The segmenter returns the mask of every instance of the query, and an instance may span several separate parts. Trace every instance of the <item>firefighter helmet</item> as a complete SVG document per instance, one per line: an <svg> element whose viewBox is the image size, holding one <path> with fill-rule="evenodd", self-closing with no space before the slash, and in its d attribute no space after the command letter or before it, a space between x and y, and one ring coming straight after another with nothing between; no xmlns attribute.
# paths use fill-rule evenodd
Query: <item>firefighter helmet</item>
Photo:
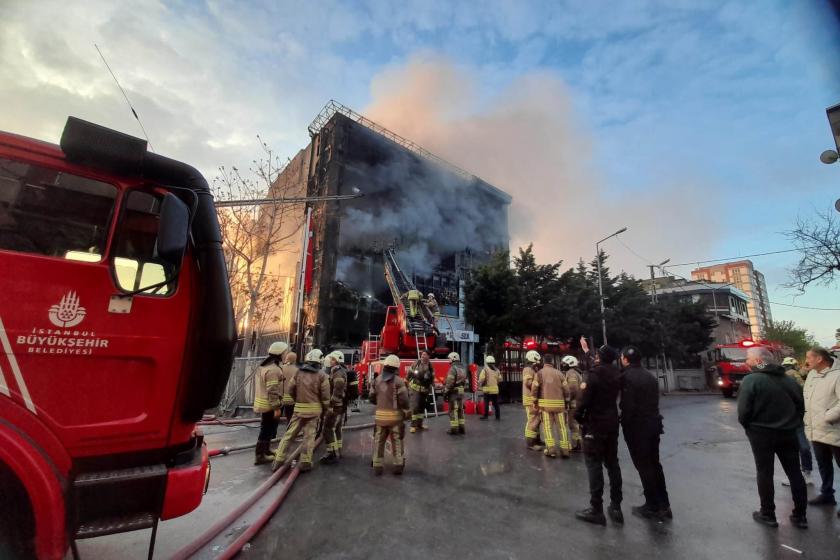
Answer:
<svg viewBox="0 0 840 560"><path fill-rule="evenodd" d="M389 354L383 361L384 366L388 367L399 368L400 364L400 359L394 354Z"/></svg>
<svg viewBox="0 0 840 560"><path fill-rule="evenodd" d="M496 362L495 358L491 355L490 355L485 358L485 364L495 364Z"/></svg>
<svg viewBox="0 0 840 560"><path fill-rule="evenodd" d="M305 360L306 362L319 363L321 362L323 355L322 351L316 348L312 350L306 355Z"/></svg>
<svg viewBox="0 0 840 560"><path fill-rule="evenodd" d="M797 360L793 357L785 357L782 362L782 365L786 365L795 366L797 365Z"/></svg>
<svg viewBox="0 0 840 560"><path fill-rule="evenodd" d="M268 350L268 355L279 356L285 353L289 348L289 346L286 342L278 341L271 344Z"/></svg>
<svg viewBox="0 0 840 560"><path fill-rule="evenodd" d="M571 355L567 355L562 358L561 363L571 368L577 367L580 364L577 358Z"/></svg>
<svg viewBox="0 0 840 560"><path fill-rule="evenodd" d="M344 363L344 353L338 350L336 350L327 355L331 358L335 359L337 363L342 364Z"/></svg>
<svg viewBox="0 0 840 560"><path fill-rule="evenodd" d="M456 352L452 352L447 356L449 360L453 362L456 361L460 361L460 357L458 353Z"/></svg>
<svg viewBox="0 0 840 560"><path fill-rule="evenodd" d="M430 299L435 299L435 297L434 293L430 292L429 292L427 296Z"/></svg>
<svg viewBox="0 0 840 560"><path fill-rule="evenodd" d="M525 357L526 361L532 364L536 364L536 363L540 362L541 358L540 354L536 350L531 350L526 353Z"/></svg>

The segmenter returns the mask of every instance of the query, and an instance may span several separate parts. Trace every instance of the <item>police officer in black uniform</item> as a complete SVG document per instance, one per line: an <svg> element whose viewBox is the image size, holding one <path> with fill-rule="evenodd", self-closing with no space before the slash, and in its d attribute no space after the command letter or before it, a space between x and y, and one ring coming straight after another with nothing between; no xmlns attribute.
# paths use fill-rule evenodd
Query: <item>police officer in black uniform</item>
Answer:
<svg viewBox="0 0 840 560"><path fill-rule="evenodd" d="M636 346L628 346L621 352L621 363L624 369L622 377L621 400L621 423L626 443L634 465L638 472L642 483L645 499L644 505L632 507L632 514L647 519L663 520L672 518L672 514L663 471L659 457L660 434L663 433L662 417L659 412L659 384L655 376L641 365L642 355Z"/></svg>
<svg viewBox="0 0 840 560"><path fill-rule="evenodd" d="M590 523L605 525L606 521L603 509L604 478L603 471L605 467L609 477L611 502L606 512L614 523L623 524L624 520L621 509L622 495L622 483L621 472L618 460L618 443L619 421L617 401L621 385L621 373L615 364L618 354L612 347L602 346L597 351L596 364L587 374L583 385L582 398L575 415L584 435L583 447L589 482L591 498L589 508L576 512L577 518Z"/></svg>

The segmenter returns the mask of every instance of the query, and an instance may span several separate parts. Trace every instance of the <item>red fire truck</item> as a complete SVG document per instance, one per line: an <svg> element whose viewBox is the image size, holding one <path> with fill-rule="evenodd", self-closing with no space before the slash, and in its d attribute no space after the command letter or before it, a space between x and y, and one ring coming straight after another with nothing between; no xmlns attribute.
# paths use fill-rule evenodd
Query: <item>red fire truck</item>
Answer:
<svg viewBox="0 0 840 560"><path fill-rule="evenodd" d="M152 527L151 553L158 521L183 515L199 506L209 475L207 451L196 425L205 410L218 404L230 371L235 334L230 294L213 200L204 178L192 167L147 151L145 141L70 117L58 146L0 131L0 396L0 557L60 559L77 539Z"/></svg>
<svg viewBox="0 0 840 560"><path fill-rule="evenodd" d="M764 342L758 342L751 340L743 340L736 343L716 345L712 357L712 373L718 377L717 384L725 398L731 398L735 395L742 380L750 371L750 367L745 364L747 350L751 347L762 346L767 348L780 357L784 353L784 348L776 344Z"/></svg>

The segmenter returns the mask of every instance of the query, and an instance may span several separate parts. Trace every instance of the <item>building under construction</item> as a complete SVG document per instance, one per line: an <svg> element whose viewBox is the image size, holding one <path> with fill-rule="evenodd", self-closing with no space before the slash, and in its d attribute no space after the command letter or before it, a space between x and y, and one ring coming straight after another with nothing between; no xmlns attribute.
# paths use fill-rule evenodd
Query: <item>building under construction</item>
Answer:
<svg viewBox="0 0 840 560"><path fill-rule="evenodd" d="M394 303L383 274L383 251L393 247L403 270L423 294L435 293L443 315L437 326L449 337L470 345L457 348L471 357L472 342L478 341L463 320L463 288L472 268L487 260L494 251L507 250L509 237L507 215L512 197L475 176L444 161L415 144L383 128L332 100L309 126L311 143L294 158L276 183L309 196L346 196L355 198L310 203L308 217L297 260L296 318L289 329L305 343L321 347L357 347L371 333L378 333L383 326L386 308ZM286 260L285 275L292 270Z"/></svg>

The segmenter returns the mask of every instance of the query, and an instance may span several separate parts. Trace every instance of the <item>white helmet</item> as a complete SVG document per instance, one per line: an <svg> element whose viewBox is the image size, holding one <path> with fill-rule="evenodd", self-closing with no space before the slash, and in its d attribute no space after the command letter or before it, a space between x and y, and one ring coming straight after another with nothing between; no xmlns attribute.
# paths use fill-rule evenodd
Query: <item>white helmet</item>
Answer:
<svg viewBox="0 0 840 560"><path fill-rule="evenodd" d="M389 354L383 361L384 366L394 367L395 368L399 368L400 364L400 359L394 354Z"/></svg>
<svg viewBox="0 0 840 560"><path fill-rule="evenodd" d="M460 361L460 357L458 353L456 352L452 352L447 356L450 361Z"/></svg>
<svg viewBox="0 0 840 560"><path fill-rule="evenodd" d="M335 350L328 355L329 358L335 359L337 363L342 364L344 363L344 353L338 350Z"/></svg>
<svg viewBox="0 0 840 560"><path fill-rule="evenodd" d="M278 341L271 344L268 350L268 355L279 356L285 353L289 349L289 345L286 342Z"/></svg>
<svg viewBox="0 0 840 560"><path fill-rule="evenodd" d="M485 364L495 364L496 362L494 356L490 355L486 357L485 358Z"/></svg>
<svg viewBox="0 0 840 560"><path fill-rule="evenodd" d="M305 357L305 362L309 362L320 363L322 359L323 355L322 351L316 348L310 351Z"/></svg>
<svg viewBox="0 0 840 560"><path fill-rule="evenodd" d="M577 367L579 364L579 362L577 358L571 355L567 355L562 358L561 362L571 368Z"/></svg>
<svg viewBox="0 0 840 560"><path fill-rule="evenodd" d="M782 361L782 365L786 365L795 366L797 365L797 360L793 357L785 357Z"/></svg>
<svg viewBox="0 0 840 560"><path fill-rule="evenodd" d="M430 292L429 292L427 296L429 298L434 299L435 297L434 293Z"/></svg>
<svg viewBox="0 0 840 560"><path fill-rule="evenodd" d="M525 357L526 361L532 364L540 363L541 358L540 354L536 350L531 350L526 353Z"/></svg>

